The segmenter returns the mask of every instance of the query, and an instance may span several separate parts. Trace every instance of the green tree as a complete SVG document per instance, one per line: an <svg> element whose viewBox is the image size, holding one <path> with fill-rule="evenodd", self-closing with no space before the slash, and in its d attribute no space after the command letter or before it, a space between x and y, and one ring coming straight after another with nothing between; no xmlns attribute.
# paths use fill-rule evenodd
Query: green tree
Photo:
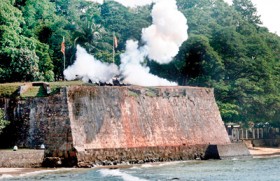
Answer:
<svg viewBox="0 0 280 181"><path fill-rule="evenodd" d="M175 61L181 76L185 79L188 85L210 86L215 88L215 95L223 117L225 121L241 122L245 123L249 121L259 122L262 121L269 121L275 125L279 125L279 113L275 110L279 109L278 99L279 101L279 54L279 37L269 33L267 29L259 26L261 23L256 9L251 1L243 0L235 0L233 6L230 6L221 1L203 0L177 0L180 10L184 13L188 20L190 38L182 47ZM202 55L210 51L209 46L217 56L209 56L213 60L218 59L212 57L218 57L220 63L223 68L222 71L217 71L218 79L210 73L206 71L205 64L200 63ZM193 39L194 34L207 40L208 38L208 45L204 43L197 38ZM215 76L215 71L209 69ZM189 62L185 64L181 62Z"/></svg>
<svg viewBox="0 0 280 181"><path fill-rule="evenodd" d="M55 8L54 3L49 2L49 0L42 0L38 1L34 0L26 0L25 5L21 7L22 13L23 11L23 16L25 20L25 23L23 27L25 35L31 37L35 37L36 35L38 39L39 38L43 35L40 34L43 34L45 39L47 39L51 35L51 31L50 27L54 22L55 19L56 21Z"/></svg>
<svg viewBox="0 0 280 181"><path fill-rule="evenodd" d="M111 1L109 1L104 3L101 7L101 12L102 24L110 33L115 32L117 35L119 39L119 48L117 49L125 49L125 44L126 40L131 39L141 40L141 34L142 28L147 27L151 24L151 19L150 15L151 9L149 6L141 7L143 8L132 9L128 9L121 5L121 4Z"/></svg>
<svg viewBox="0 0 280 181"><path fill-rule="evenodd" d="M4 111L1 109L0 110L0 134L1 134L3 130L6 126L10 124L10 122L6 120L5 119Z"/></svg>
<svg viewBox="0 0 280 181"><path fill-rule="evenodd" d="M21 7L26 23L24 27L24 31L25 35L37 39L40 43L37 44L36 51L37 56L39 56L39 68L43 75L43 80L54 81L54 73L58 77L62 75L63 67L62 55L60 51L60 46L63 36L68 40L66 46L68 44L70 37L69 33L66 27L68 22L62 17L56 15L57 7L55 3L48 0L44 0L39 2L35 0L26 0L25 5Z"/></svg>
<svg viewBox="0 0 280 181"><path fill-rule="evenodd" d="M0 19L1 23L0 28L0 41L1 45L0 52L0 72L0 76L1 82L12 81L23 81L44 80L53 81L53 75L52 70L53 66L49 55L47 46L41 43L34 38L28 38L23 35L23 31L21 27L25 24L25 22L20 11L16 8L10 2L5 0L0 6L2 6L0 13Z"/></svg>
<svg viewBox="0 0 280 181"><path fill-rule="evenodd" d="M251 0L233 0L233 6L237 12L239 12L245 20L246 20L250 23L257 25L262 24L260 17L257 12L257 8L254 5Z"/></svg>
<svg viewBox="0 0 280 181"><path fill-rule="evenodd" d="M182 47L177 57L181 60L185 60L182 69L183 76L187 79L185 81L192 85L208 86L213 85L213 81L220 81L224 77L223 74L224 69L221 57L214 50L210 45L209 40L207 37L195 35L191 35Z"/></svg>
<svg viewBox="0 0 280 181"><path fill-rule="evenodd" d="M97 41L100 40L102 38L102 34L105 34L105 30L101 27L101 25L95 23L95 21L93 17L84 17L78 24L74 33L75 41L75 43L79 44L86 48L89 52L93 52L99 42Z"/></svg>

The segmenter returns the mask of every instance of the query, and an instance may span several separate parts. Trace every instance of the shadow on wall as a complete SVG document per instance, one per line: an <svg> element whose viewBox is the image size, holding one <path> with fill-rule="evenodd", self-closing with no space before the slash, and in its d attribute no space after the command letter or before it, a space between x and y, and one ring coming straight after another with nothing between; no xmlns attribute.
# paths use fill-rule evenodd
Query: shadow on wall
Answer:
<svg viewBox="0 0 280 181"><path fill-rule="evenodd" d="M212 159L221 159L219 154L218 147L217 145L209 145L206 150L205 155L203 159L205 160Z"/></svg>
<svg viewBox="0 0 280 181"><path fill-rule="evenodd" d="M4 128L2 133L0 136L0 148L12 148L17 142L19 137L20 138L26 138L26 131L29 127L27 122L22 119L22 117L27 118L24 116L29 116L20 111L17 111L17 108L18 100L13 98L9 99L5 98L0 99L0 104L7 108L6 113L7 120L10 120L10 124L6 127Z"/></svg>

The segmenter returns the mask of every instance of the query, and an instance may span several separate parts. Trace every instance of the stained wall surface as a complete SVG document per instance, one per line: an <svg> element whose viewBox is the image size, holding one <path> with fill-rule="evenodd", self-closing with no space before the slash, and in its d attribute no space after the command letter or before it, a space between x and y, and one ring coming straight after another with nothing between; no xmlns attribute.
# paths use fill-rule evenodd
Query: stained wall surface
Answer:
<svg viewBox="0 0 280 181"><path fill-rule="evenodd" d="M84 86L73 86L62 88L59 93L48 97L19 99L15 98L0 98L0 107L4 110L11 123L8 130L0 137L0 146L7 145L11 147L16 144L21 148L37 149L43 143L46 148L44 154L46 163L61 159L64 166L71 166L75 165L89 167L95 164L116 164L128 162L133 163L180 160L203 158L209 144L216 145L226 145L230 142L215 101L213 89L190 87L144 87L130 86L116 87Z"/></svg>
<svg viewBox="0 0 280 181"><path fill-rule="evenodd" d="M29 148L34 149L39 148L41 144L44 144L47 149L53 152L66 151L72 149L72 137L69 116L66 89L61 89L60 93L47 97L41 97L20 99L16 98L4 98L0 99L0 106L5 112L7 118L6 119L11 121L10 125L9 125L0 138L0 146L3 146L7 148L12 147L16 145L21 148Z"/></svg>
<svg viewBox="0 0 280 181"><path fill-rule="evenodd" d="M218 144L229 144L230 142L227 134L214 98L213 89L189 87L160 87L148 88L132 86L124 87L97 87L93 86L81 87L68 87L68 103L72 134L74 147L80 151L95 149L128 148L166 146L180 146Z"/></svg>

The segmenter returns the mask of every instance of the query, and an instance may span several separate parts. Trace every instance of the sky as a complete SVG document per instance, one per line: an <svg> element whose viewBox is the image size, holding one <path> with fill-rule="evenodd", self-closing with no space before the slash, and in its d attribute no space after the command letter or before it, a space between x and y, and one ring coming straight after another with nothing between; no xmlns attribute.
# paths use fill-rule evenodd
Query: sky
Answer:
<svg viewBox="0 0 280 181"><path fill-rule="evenodd" d="M280 10L279 12L280 6L280 0L252 0L253 4L257 7L258 14L261 15L261 19L263 23L264 26L268 28L270 32L275 33L277 33L280 37L280 20L279 22L280 14ZM231 4L232 0L223 0Z"/></svg>
<svg viewBox="0 0 280 181"><path fill-rule="evenodd" d="M155 0L115 0L116 2L120 2L118 3L125 5L123 6L132 7L141 6L149 4ZM105 1L103 0L89 0L87 1L92 1L100 3L102 3Z"/></svg>
<svg viewBox="0 0 280 181"><path fill-rule="evenodd" d="M279 22L280 14L280 0L252 0L253 4L256 5L258 12L259 15L261 15L261 19L263 23L264 26L268 28L270 32L275 33L277 33L280 37L280 20ZM148 4L152 2L159 1L157 0L114 0L124 5L125 6L132 7L144 5ZM95 1L101 3L104 1L102 0L88 0L91 1ZM230 5L232 1L233 0L224 0L224 1L229 3Z"/></svg>
<svg viewBox="0 0 280 181"><path fill-rule="evenodd" d="M132 7L144 5L151 4L149 3L153 2L153 0L114 0L126 6Z"/></svg>

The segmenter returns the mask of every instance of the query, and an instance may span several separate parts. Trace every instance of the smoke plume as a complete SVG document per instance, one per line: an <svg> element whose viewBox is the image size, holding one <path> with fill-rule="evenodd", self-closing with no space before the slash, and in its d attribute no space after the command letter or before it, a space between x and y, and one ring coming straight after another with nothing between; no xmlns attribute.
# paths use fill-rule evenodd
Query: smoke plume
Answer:
<svg viewBox="0 0 280 181"><path fill-rule="evenodd" d="M108 82L112 81L112 77L119 74L118 67L114 64L103 63L98 60L97 60L91 55L86 52L86 50L78 45L77 48L76 59L73 65L70 66L64 71L64 75L67 80L70 80L81 79L85 82L89 82L90 79L93 82L100 82L98 81L104 82Z"/></svg>
<svg viewBox="0 0 280 181"><path fill-rule="evenodd" d="M135 85L146 86L176 86L177 84L173 82L169 82L168 80L161 78L149 73L150 69L144 65L145 58L147 55L147 50L145 46L140 48L138 48L138 41L128 40L126 44L126 51L125 53L121 55L121 61L120 70L124 78L124 82L127 83Z"/></svg>
<svg viewBox="0 0 280 181"><path fill-rule="evenodd" d="M116 65L102 63L96 60L82 48L78 46L77 59L75 63L64 71L64 74L67 80L72 80L76 78L82 78L84 82L90 80L93 82L108 82L116 75L120 73L125 83L130 84L144 86L174 86L178 84L156 76L150 73L150 69L145 64L145 60L148 58L162 64L169 63L178 52L181 45L187 38L187 21L183 14L177 9L176 0L158 0L153 8L152 13L153 24L150 26L142 30L142 42L145 44L141 47L138 46L138 41L128 40L126 44L126 49L125 53L121 54L121 64L119 70Z"/></svg>
<svg viewBox="0 0 280 181"><path fill-rule="evenodd" d="M142 40L146 43L148 50L148 57L153 60L157 61L159 63L169 63L175 55L176 56L182 43L188 38L187 31L188 27L187 26L187 21L185 17L177 8L176 1L174 0L162 0L157 2L153 8L152 12L153 24L149 27L142 30Z"/></svg>
<svg viewBox="0 0 280 181"><path fill-rule="evenodd" d="M138 42L131 41L127 41L126 48L126 52L121 55L121 64L120 69L125 81L132 84L144 86L173 86L177 84L158 77L149 73L149 68L143 65L146 56L147 57L161 64L170 62L174 56L176 56L182 43L187 39L187 21L183 14L177 10L176 0L161 0L156 3L153 8L152 12L153 24L149 27L142 30L142 41L146 44L142 47L138 47Z"/></svg>

